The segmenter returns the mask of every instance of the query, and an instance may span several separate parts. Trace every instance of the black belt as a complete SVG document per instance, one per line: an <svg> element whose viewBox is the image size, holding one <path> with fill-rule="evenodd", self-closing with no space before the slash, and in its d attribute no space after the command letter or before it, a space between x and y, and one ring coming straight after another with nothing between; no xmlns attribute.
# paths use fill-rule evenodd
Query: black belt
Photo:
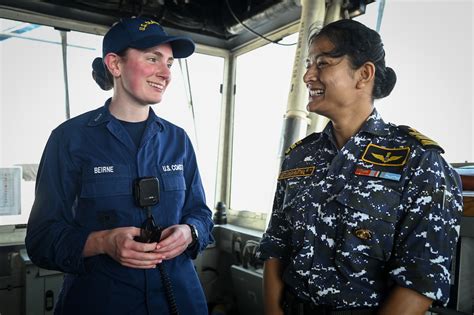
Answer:
<svg viewBox="0 0 474 315"><path fill-rule="evenodd" d="M309 301L303 300L297 297L290 292L285 289L285 298L284 305L285 315L373 315L377 314L377 308L363 308L341 309L336 309L332 306L328 305L316 305Z"/></svg>

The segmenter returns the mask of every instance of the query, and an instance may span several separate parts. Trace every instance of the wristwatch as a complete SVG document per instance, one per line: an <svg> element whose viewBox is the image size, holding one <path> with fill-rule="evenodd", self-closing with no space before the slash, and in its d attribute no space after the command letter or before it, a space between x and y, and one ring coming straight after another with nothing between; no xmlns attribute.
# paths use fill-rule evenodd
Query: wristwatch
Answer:
<svg viewBox="0 0 474 315"><path fill-rule="evenodd" d="M191 231L192 241L188 246L188 249L191 248L197 243L198 239L198 231L195 225L191 224L187 224L190 228Z"/></svg>

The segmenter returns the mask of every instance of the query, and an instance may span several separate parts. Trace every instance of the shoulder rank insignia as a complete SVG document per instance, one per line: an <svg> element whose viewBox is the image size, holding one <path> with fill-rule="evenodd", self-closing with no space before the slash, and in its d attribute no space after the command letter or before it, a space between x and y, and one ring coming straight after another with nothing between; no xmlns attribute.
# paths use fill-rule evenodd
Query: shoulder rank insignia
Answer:
<svg viewBox="0 0 474 315"><path fill-rule="evenodd" d="M399 128L420 142L423 147L427 149L431 149L432 148L437 149L444 153L444 150L440 147L438 143L422 134L420 132L413 128L408 126L402 125L400 125Z"/></svg>
<svg viewBox="0 0 474 315"><path fill-rule="evenodd" d="M313 133L294 143L285 151L285 155L287 155L296 147L300 145L308 142L312 140L319 135L317 134L319 133Z"/></svg>
<svg viewBox="0 0 474 315"><path fill-rule="evenodd" d="M362 157L362 160L369 163L377 165L386 166L402 166L406 163L410 151L409 147L392 148L388 148L376 145L371 143L366 148Z"/></svg>

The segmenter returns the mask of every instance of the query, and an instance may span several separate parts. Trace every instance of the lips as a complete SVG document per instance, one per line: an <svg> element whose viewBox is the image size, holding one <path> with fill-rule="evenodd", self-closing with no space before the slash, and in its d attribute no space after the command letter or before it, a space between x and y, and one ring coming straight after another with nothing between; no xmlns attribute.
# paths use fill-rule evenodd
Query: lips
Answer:
<svg viewBox="0 0 474 315"><path fill-rule="evenodd" d="M318 87L313 87L309 85L307 85L309 96L309 100L312 101L318 98L323 96L325 92L326 91L322 88Z"/></svg>
<svg viewBox="0 0 474 315"><path fill-rule="evenodd" d="M309 94L311 97L320 96L324 94L324 90L322 89L309 89Z"/></svg>
<svg viewBox="0 0 474 315"><path fill-rule="evenodd" d="M152 87L160 90L164 90L165 86L164 84L157 83L155 82L147 81L148 85Z"/></svg>

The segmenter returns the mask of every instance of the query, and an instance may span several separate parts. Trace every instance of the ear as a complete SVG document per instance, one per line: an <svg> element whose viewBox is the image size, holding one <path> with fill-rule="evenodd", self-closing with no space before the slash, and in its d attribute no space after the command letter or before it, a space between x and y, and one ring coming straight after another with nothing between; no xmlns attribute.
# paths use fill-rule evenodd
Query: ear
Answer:
<svg viewBox="0 0 474 315"><path fill-rule="evenodd" d="M112 75L112 76L117 77L119 77L121 73L119 65L120 58L121 57L114 53L110 53L106 55L104 59L104 63L106 67Z"/></svg>
<svg viewBox="0 0 474 315"><path fill-rule="evenodd" d="M375 78L375 65L371 62L367 62L364 64L357 70L359 79L358 80L357 84L357 88L363 88L367 86L368 85L373 84L373 82Z"/></svg>

